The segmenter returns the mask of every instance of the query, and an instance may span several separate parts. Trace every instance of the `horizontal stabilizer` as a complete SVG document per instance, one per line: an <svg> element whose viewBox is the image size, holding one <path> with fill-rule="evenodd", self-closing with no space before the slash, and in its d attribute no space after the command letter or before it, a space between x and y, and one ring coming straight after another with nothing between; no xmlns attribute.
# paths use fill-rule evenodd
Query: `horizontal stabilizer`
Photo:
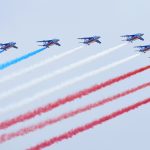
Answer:
<svg viewBox="0 0 150 150"><path fill-rule="evenodd" d="M18 47L16 46L14 46L12 47L18 49Z"/></svg>
<svg viewBox="0 0 150 150"><path fill-rule="evenodd" d="M95 41L100 44L102 43L98 40Z"/></svg>
<svg viewBox="0 0 150 150"><path fill-rule="evenodd" d="M138 38L143 41L144 41L144 38L140 37Z"/></svg>
<svg viewBox="0 0 150 150"><path fill-rule="evenodd" d="M54 43L58 46L62 46L58 43Z"/></svg>

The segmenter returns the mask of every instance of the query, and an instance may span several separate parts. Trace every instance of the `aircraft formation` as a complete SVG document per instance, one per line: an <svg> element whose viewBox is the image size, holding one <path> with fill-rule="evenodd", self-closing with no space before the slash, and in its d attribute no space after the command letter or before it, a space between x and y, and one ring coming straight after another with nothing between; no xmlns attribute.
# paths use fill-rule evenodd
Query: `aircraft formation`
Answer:
<svg viewBox="0 0 150 150"><path fill-rule="evenodd" d="M144 40L143 36L144 34L142 33L136 33L138 34L126 35L120 36L123 38L127 38L121 41L124 41L130 42L132 43L137 40L145 41ZM82 40L84 41L79 43L82 43L88 45L93 44L91 43L96 43L101 44L101 41L99 39L102 37L98 36L94 36L90 37L82 37L77 39ZM49 48L49 47L54 45L61 46L59 42L61 40L57 39L50 39L52 40L47 40L37 41L38 43L42 43L42 45L38 45L43 47L45 48ZM6 51L11 48L15 48L18 49L17 45L16 47L16 42L10 42L8 43L0 43L0 50L5 51ZM146 45L142 46L138 46L134 47L140 49L137 51L145 53L150 50L150 45Z"/></svg>

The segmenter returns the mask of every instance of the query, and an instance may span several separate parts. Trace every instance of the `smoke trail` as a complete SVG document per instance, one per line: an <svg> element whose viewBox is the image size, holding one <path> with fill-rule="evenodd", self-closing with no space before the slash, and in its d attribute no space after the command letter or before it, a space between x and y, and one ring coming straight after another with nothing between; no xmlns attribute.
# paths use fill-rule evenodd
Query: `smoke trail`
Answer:
<svg viewBox="0 0 150 150"><path fill-rule="evenodd" d="M26 59L31 57L45 50L47 48L42 48L40 49L39 49L35 51L29 53L17 58L10 61L6 62L2 64L0 64L0 70L6 69L7 67L11 67L10 66L15 64Z"/></svg>
<svg viewBox="0 0 150 150"><path fill-rule="evenodd" d="M141 85L130 89L115 95L108 98L106 98L97 102L90 104L67 113L65 113L57 117L44 121L41 122L37 124L29 126L30 127L26 127L14 132L1 135L0 136L0 143L2 143L12 139L16 137L22 136L31 132L35 132L33 131L41 129L47 126L63 120L66 119L67 119L74 116L97 107L101 106L105 104L113 101L119 98L126 96L135 92L142 89L147 87L150 86L150 82L146 82L148 83L145 83Z"/></svg>
<svg viewBox="0 0 150 150"><path fill-rule="evenodd" d="M32 80L27 83L24 84L9 90L3 93L1 93L1 95L0 99L4 99L4 98L13 94L22 90L24 90L30 87L40 83L41 82L46 81L44 80L49 80L54 77L58 75L62 74L73 69L77 67L79 67L88 63L92 62L92 61L101 57L107 54L109 54L114 51L123 46L127 44L123 44L121 45L120 45L114 48L111 48L111 49L97 54L89 57L78 62L73 63L69 65L55 71L49 74L47 74L43 76Z"/></svg>
<svg viewBox="0 0 150 150"><path fill-rule="evenodd" d="M56 136L37 145L28 149L29 150L40 150L47 147L62 141L63 140L65 140L71 138L76 135L87 130L92 129L92 128L105 122L115 118L119 116L125 114L123 113L128 113L128 112L138 108L139 107L143 105L145 105L149 103L150 103L150 98L148 98L127 107L125 107L119 110L107 115L103 117L86 124L82 126L80 126L69 131L65 132L65 133L58 136Z"/></svg>
<svg viewBox="0 0 150 150"><path fill-rule="evenodd" d="M122 80L124 80L130 77L147 70L150 69L150 65L143 67L133 71L127 73L111 79L101 83L80 91L67 96L63 98L59 99L56 101L52 103L50 103L44 106L38 108L32 111L28 112L24 114L22 114L14 118L1 122L0 123L0 129L4 129L9 127L20 122L22 122L28 120L37 116L38 115L42 115L42 114L47 112L53 110L53 109L72 101L77 100L82 97L88 95L93 92L97 91L108 86L113 85L111 84L116 83Z"/></svg>
<svg viewBox="0 0 150 150"><path fill-rule="evenodd" d="M82 48L84 47L82 46L75 48L71 50L70 50L58 55L55 55L52 57L42 61L39 63L33 65L29 67L24 69L17 72L14 72L14 73L7 76L4 76L4 77L0 79L0 83L10 80L18 76L20 76L24 74L34 70L45 65L49 63L51 63L62 58L75 52L81 49Z"/></svg>
<svg viewBox="0 0 150 150"><path fill-rule="evenodd" d="M0 49L0 53L3 53L5 51L1 50Z"/></svg>
<svg viewBox="0 0 150 150"><path fill-rule="evenodd" d="M118 61L108 65L95 70L88 73L86 73L81 76L79 76L65 82L60 83L60 84L53 87L49 89L39 93L40 94L35 95L32 97L25 99L20 102L16 104L11 105L5 108L2 108L0 111L0 113L4 113L12 111L21 107L23 107L27 105L28 105L36 100L48 95L52 93L72 85L78 82L80 82L88 78L98 74L99 73L100 73L107 70L115 67L131 60L139 56L140 56L140 54L137 54L133 55L124 59L122 59ZM3 98L8 95L8 93L10 94L10 92L7 93L7 91L5 94L1 94L1 99L3 96ZM14 91L11 93L12 94Z"/></svg>

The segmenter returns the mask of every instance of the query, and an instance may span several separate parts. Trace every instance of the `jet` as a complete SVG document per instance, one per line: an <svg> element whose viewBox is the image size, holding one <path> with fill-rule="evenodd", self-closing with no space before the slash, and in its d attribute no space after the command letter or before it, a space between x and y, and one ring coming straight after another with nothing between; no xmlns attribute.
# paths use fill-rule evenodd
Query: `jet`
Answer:
<svg viewBox="0 0 150 150"><path fill-rule="evenodd" d="M7 43L3 43L5 44L1 43L0 44L0 49L4 51L6 51L11 48L15 48L18 49L18 47L17 47L15 42L11 42Z"/></svg>
<svg viewBox="0 0 150 150"><path fill-rule="evenodd" d="M89 37L77 38L85 41L81 42L79 43L81 43L89 45L92 43L96 42L100 44L102 43L98 40L102 37L98 36L92 36L94 37Z"/></svg>
<svg viewBox="0 0 150 150"><path fill-rule="evenodd" d="M146 45L144 46L137 46L133 48L139 48L139 52L147 53L145 52L150 51L150 45Z"/></svg>
<svg viewBox="0 0 150 150"><path fill-rule="evenodd" d="M133 41L138 40L144 41L145 40L141 37L145 34L139 33L131 35L124 35L120 37L125 37L126 39L122 41L127 41L132 43Z"/></svg>
<svg viewBox="0 0 150 150"><path fill-rule="evenodd" d="M48 40L38 41L36 42L40 42L44 44L42 45L38 45L41 46L48 48L53 45L62 46L57 42L61 40L57 39L51 39L53 40Z"/></svg>

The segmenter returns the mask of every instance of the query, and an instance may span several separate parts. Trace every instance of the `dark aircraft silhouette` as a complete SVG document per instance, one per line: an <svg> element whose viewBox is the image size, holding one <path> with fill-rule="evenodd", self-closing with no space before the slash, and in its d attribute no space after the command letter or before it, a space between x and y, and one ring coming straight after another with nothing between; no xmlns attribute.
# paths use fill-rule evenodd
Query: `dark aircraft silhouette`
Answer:
<svg viewBox="0 0 150 150"><path fill-rule="evenodd" d="M138 52L139 51L140 52L147 53L145 52L150 51L150 45L146 45L144 46L137 46L134 48L139 48Z"/></svg>
<svg viewBox="0 0 150 150"><path fill-rule="evenodd" d="M141 37L145 34L139 33L138 34L128 35L124 35L120 37L125 37L126 39L122 41L127 41L132 43L132 42L136 40L140 40L144 41L145 40Z"/></svg>
<svg viewBox="0 0 150 150"><path fill-rule="evenodd" d="M81 42L79 43L81 43L89 45L92 43L96 42L100 44L101 44L100 40L99 42L100 36L92 36L94 37L89 37L77 38L85 41Z"/></svg>
<svg viewBox="0 0 150 150"><path fill-rule="evenodd" d="M11 42L7 43L3 43L5 44L1 43L0 44L0 49L4 51L6 51L11 48L15 48L18 49L18 47L17 47L15 42Z"/></svg>
<svg viewBox="0 0 150 150"><path fill-rule="evenodd" d="M53 45L62 46L57 42L61 41L58 39L51 39L53 40L48 40L38 41L36 42L40 42L44 44L42 45L38 45L41 46L48 48Z"/></svg>

